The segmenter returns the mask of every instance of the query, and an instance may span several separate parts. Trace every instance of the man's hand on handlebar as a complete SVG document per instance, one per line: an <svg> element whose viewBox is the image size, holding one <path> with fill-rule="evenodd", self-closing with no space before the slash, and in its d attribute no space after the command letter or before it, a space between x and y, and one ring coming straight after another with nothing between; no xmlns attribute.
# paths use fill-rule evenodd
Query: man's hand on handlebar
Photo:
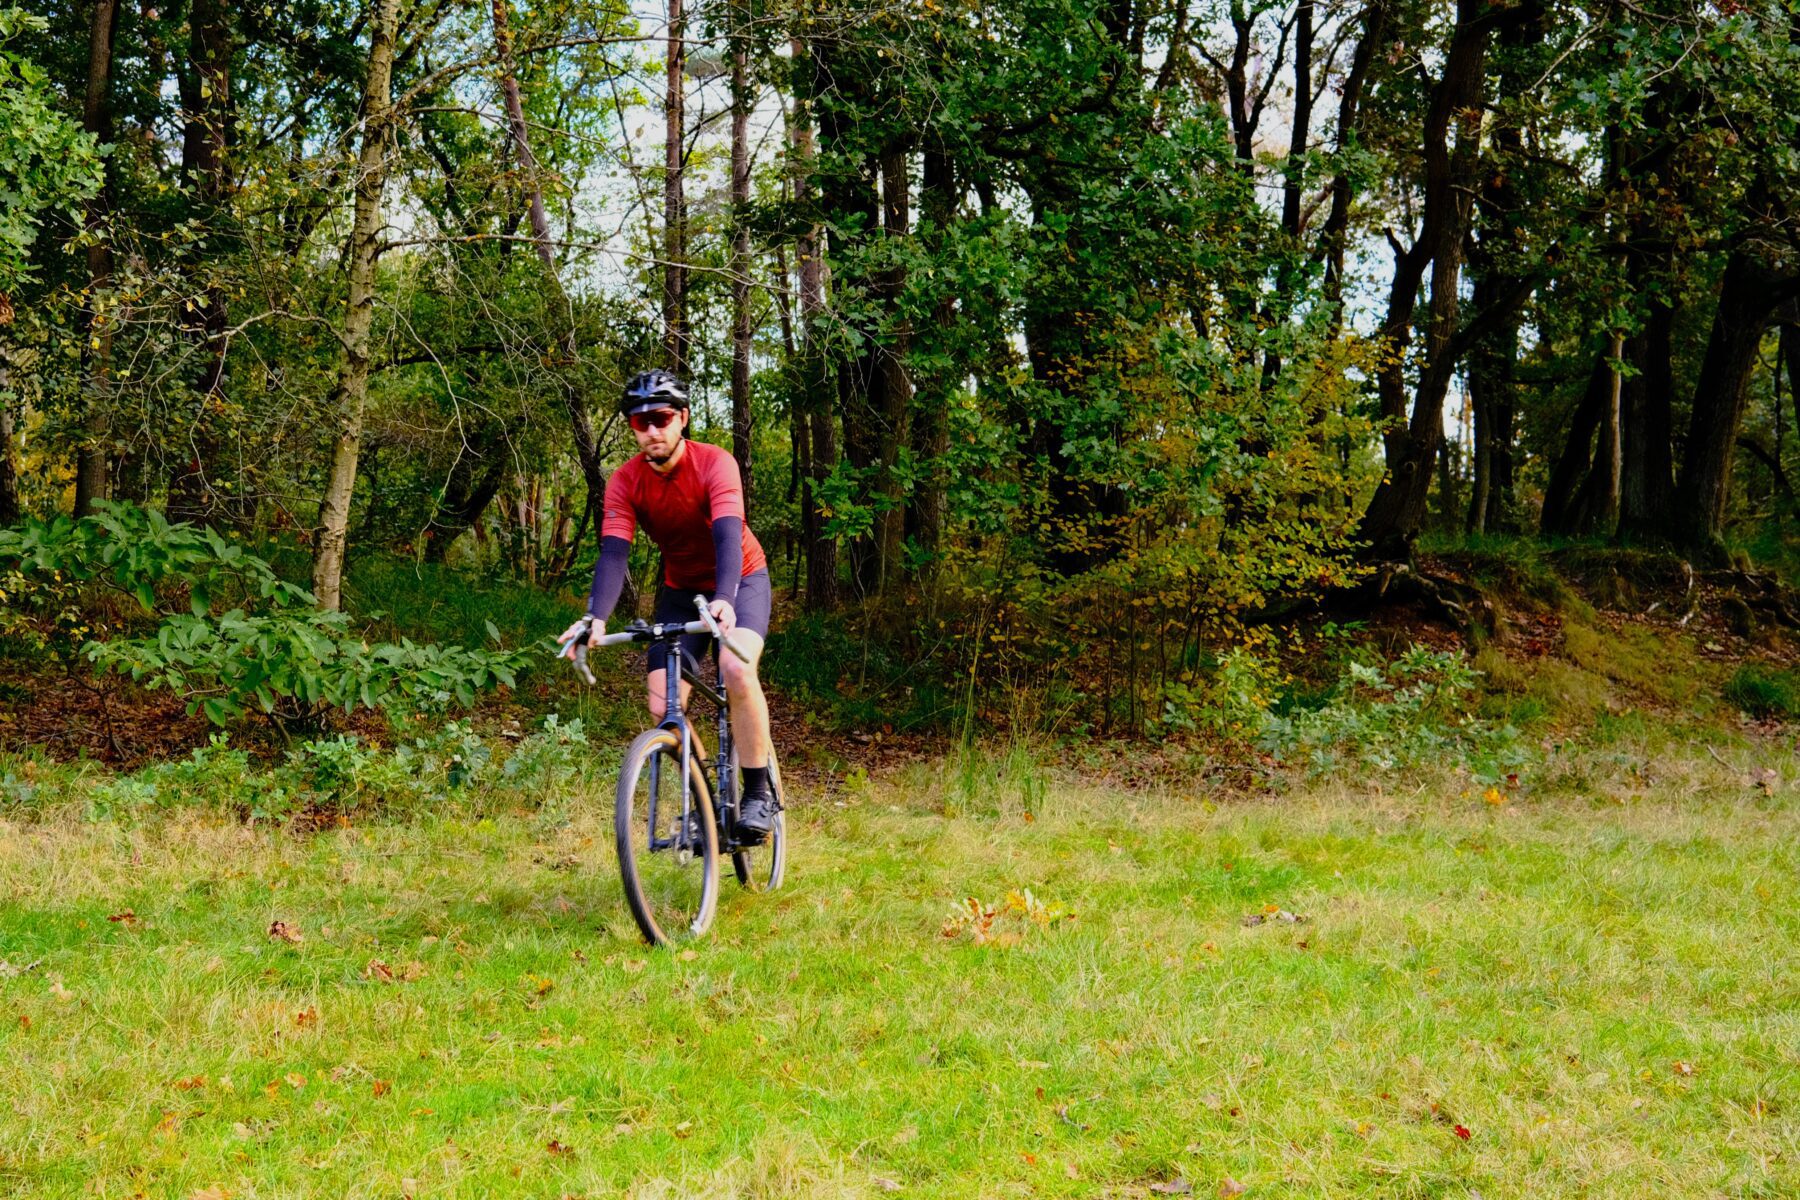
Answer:
<svg viewBox="0 0 1800 1200"><path fill-rule="evenodd" d="M710 603L709 610L719 627L722 635L729 635L735 627L735 611L730 602L720 599L715 599Z"/></svg>
<svg viewBox="0 0 1800 1200"><path fill-rule="evenodd" d="M556 638L559 643L559 656L573 660L575 656L575 649L578 643L589 645L596 644L604 632L604 623L591 616L585 615Z"/></svg>
<svg viewBox="0 0 1800 1200"><path fill-rule="evenodd" d="M585 614L559 636L559 657L566 658L573 662L577 670L590 685L596 681L586 662L587 651L590 646L598 644L604 633L604 622Z"/></svg>

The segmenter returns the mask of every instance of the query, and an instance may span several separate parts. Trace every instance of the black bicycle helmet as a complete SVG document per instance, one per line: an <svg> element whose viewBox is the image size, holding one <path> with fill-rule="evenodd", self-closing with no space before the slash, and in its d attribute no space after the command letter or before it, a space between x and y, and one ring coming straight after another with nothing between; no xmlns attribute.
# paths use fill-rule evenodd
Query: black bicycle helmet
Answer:
<svg viewBox="0 0 1800 1200"><path fill-rule="evenodd" d="M661 369L655 369L637 375L625 385L618 410L625 415L641 410L665 407L684 409L689 407L687 386L674 373Z"/></svg>

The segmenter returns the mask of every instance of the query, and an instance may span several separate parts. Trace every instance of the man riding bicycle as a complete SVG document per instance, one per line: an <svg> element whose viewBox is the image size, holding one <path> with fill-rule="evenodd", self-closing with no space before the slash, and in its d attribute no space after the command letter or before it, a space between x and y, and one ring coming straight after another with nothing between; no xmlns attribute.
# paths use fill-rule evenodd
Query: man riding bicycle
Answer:
<svg viewBox="0 0 1800 1200"><path fill-rule="evenodd" d="M563 656L573 659L577 639L586 628L590 645L597 644L623 590L632 538L640 524L663 554L664 574L652 619L659 624L680 624L692 619L694 594L706 594L713 617L743 656L721 655L743 785L736 836L745 843L761 842L772 828L776 807L769 777L770 749L767 706L756 670L772 616L772 588L763 549L746 525L742 477L735 459L725 449L686 438L690 415L686 385L669 371L653 370L636 376L626 386L619 404L641 451L612 474L605 491L599 554L586 615L562 634ZM652 716L660 722L666 708L667 651L658 644L648 654L647 701ZM707 635L690 635L682 639L681 654L697 665ZM681 683L684 701L690 688Z"/></svg>

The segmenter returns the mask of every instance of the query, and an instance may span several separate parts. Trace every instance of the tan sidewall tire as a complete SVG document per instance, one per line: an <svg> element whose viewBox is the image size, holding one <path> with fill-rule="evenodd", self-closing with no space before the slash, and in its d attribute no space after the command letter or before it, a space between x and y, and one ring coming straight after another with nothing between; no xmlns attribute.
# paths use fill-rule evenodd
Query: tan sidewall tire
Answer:
<svg viewBox="0 0 1800 1200"><path fill-rule="evenodd" d="M704 934L714 918L719 894L719 863L718 842L709 790L697 756L690 758L690 782L695 810L700 812L703 834L701 898L696 915L687 929L668 931L661 928L645 897L632 838L634 823L641 818L636 811L636 786L653 753L667 751L679 756L679 740L673 731L659 728L642 732L628 750L621 771L615 799L615 838L622 886L628 906L645 939L655 945L668 945Z"/></svg>

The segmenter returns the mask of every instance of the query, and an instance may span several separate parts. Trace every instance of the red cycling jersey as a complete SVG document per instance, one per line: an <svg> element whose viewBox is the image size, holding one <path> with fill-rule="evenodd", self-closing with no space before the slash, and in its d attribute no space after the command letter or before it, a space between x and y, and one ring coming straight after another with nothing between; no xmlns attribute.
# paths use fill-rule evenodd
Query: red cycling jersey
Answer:
<svg viewBox="0 0 1800 1200"><path fill-rule="evenodd" d="M711 593L715 586L716 561L710 526L714 518L746 516L742 480L737 463L728 451L707 443L689 440L680 461L666 475L655 472L641 453L626 461L609 479L605 493L601 536L631 540L639 524L664 554L664 582L671 587ZM764 551L746 524L743 533L743 576L767 567Z"/></svg>

